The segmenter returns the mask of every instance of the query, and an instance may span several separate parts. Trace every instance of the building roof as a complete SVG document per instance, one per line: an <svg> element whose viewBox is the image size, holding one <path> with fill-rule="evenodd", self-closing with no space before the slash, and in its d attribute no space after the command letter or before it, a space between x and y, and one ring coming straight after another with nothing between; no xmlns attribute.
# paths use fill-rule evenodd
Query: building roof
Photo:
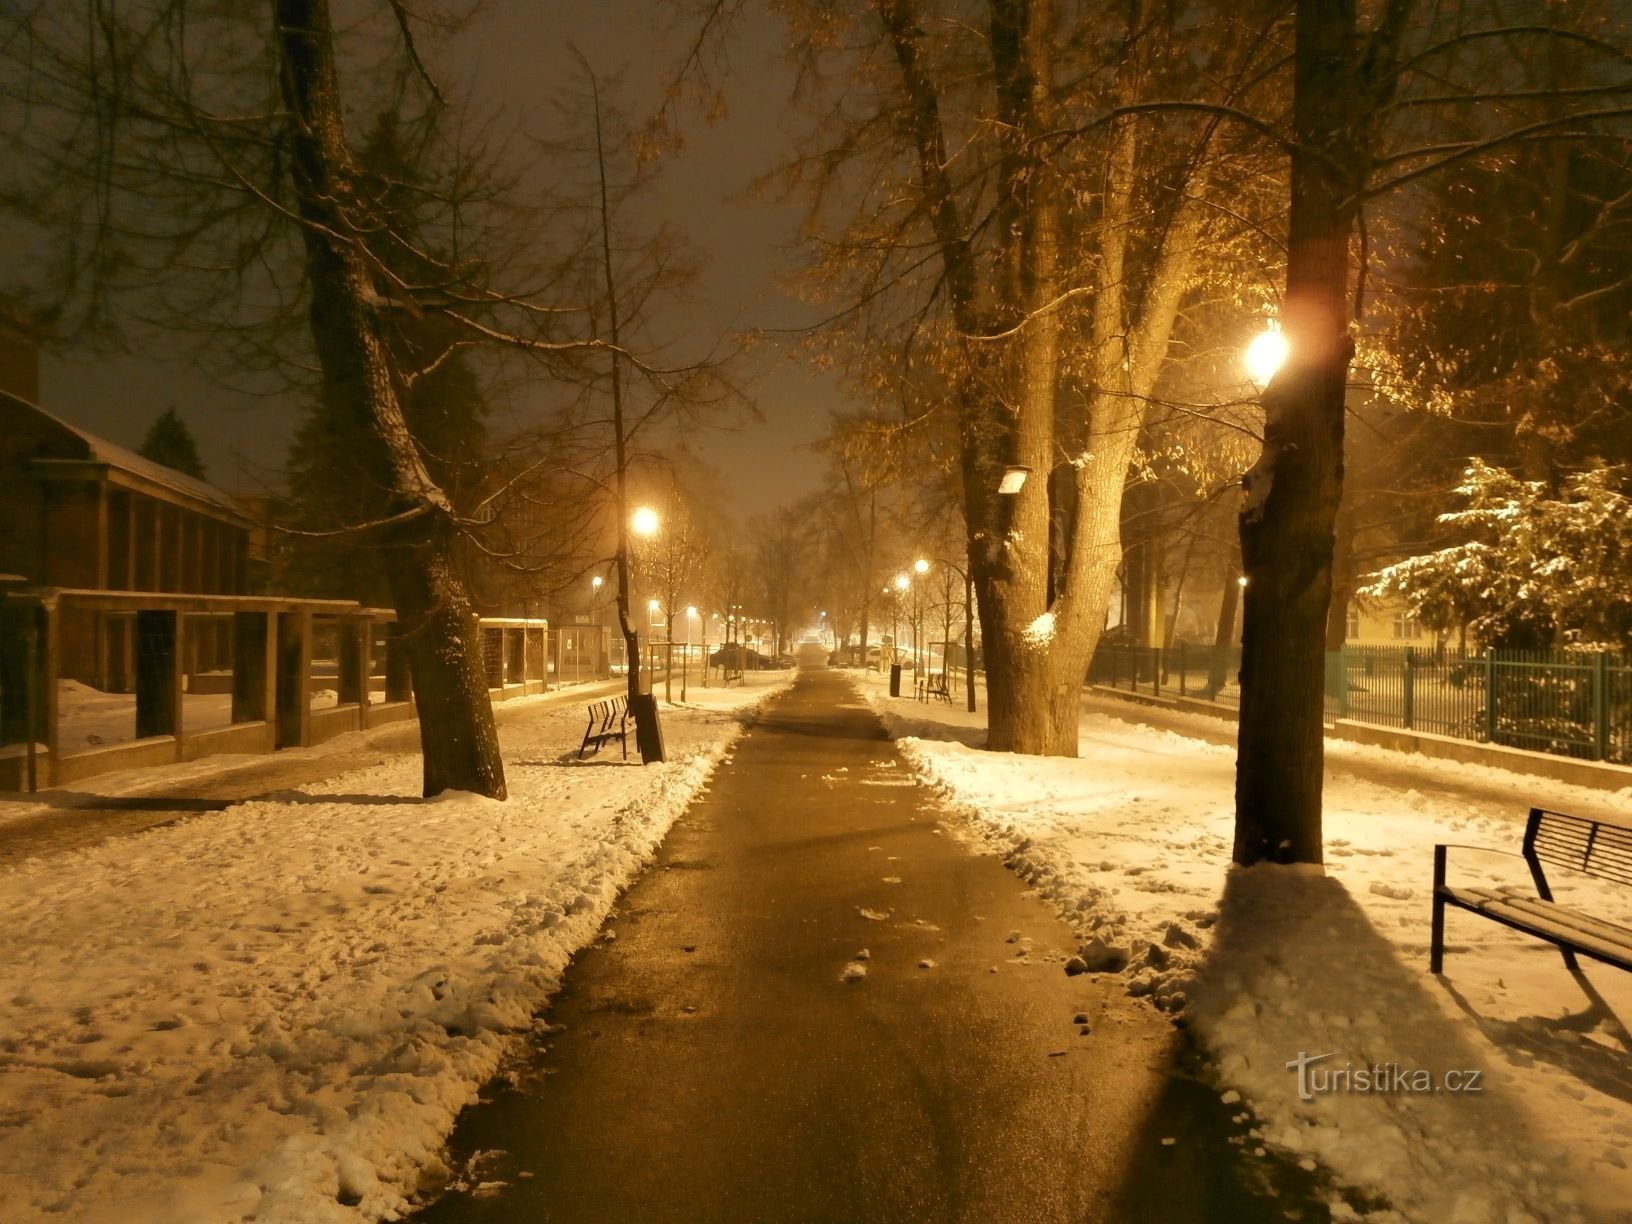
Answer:
<svg viewBox="0 0 1632 1224"><path fill-rule="evenodd" d="M0 391L0 404L9 404L34 413L58 426L84 448L84 455L41 457L34 462L47 464L54 461L87 462L104 465L136 477L145 483L157 485L190 500L205 503L239 520L254 522L254 517L242 503L218 487L147 459L136 453L82 429L22 398Z"/></svg>

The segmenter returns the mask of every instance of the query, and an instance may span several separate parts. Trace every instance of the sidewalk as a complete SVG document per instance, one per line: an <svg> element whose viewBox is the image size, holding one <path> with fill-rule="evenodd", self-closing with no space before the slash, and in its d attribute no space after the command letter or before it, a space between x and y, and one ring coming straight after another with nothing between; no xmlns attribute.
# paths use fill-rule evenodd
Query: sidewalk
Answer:
<svg viewBox="0 0 1632 1224"><path fill-rule="evenodd" d="M285 749L268 755L211 756L187 763L106 774L31 794L0 794L0 868L89 846L109 838L164 826L303 785L325 782L351 771L384 763L386 758L419 752L419 727L416 719L340 736L310 748ZM624 690L625 681L617 679L562 688L540 696L495 705L495 716L500 727L554 706L589 701Z"/></svg>
<svg viewBox="0 0 1632 1224"><path fill-rule="evenodd" d="M424 1221L907 1221L1279 1220L1309 1192L1307 1174L1243 1151L1247 1117L1184 1073L1185 1036L1151 1007L1125 997L1120 980L1065 974L1074 934L997 859L961 840L841 675L811 670L772 704L674 828L653 867L627 892L599 944L576 959L546 1017L560 1029L508 1086L491 1085L452 1136L460 1186L421 1215Z"/></svg>

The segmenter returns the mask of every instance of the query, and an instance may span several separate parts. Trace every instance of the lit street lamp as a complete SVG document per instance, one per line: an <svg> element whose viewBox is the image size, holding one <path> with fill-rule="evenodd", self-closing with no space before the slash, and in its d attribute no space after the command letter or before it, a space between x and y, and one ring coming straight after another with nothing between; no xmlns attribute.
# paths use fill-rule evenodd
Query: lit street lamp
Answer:
<svg viewBox="0 0 1632 1224"><path fill-rule="evenodd" d="M619 532L617 563L619 621L625 643L628 708L635 718L637 743L644 763L660 763L665 759L659 715L655 695L640 689L640 646L638 630L631 616L630 534L648 538L658 530L660 522L657 512L648 507L640 507L629 514L624 483L624 443L620 400L614 409L617 415ZM614 394L619 391L614 378Z"/></svg>
<svg viewBox="0 0 1632 1224"><path fill-rule="evenodd" d="M1290 351L1288 342L1278 327L1271 326L1252 340L1245 351L1243 361L1248 374L1252 381L1261 387L1268 384L1286 361Z"/></svg>
<svg viewBox="0 0 1632 1224"><path fill-rule="evenodd" d="M650 507L643 506L637 508L631 515L630 528L637 535L643 538L649 538L655 535L660 526L660 518L657 512Z"/></svg>

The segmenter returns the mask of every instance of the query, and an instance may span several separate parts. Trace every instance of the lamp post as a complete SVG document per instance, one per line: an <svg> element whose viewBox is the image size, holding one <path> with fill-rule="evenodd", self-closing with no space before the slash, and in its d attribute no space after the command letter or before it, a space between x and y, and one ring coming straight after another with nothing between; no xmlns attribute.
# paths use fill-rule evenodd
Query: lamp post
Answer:
<svg viewBox="0 0 1632 1224"><path fill-rule="evenodd" d="M626 648L628 709L635 715L637 742L644 763L662 762L665 758L656 700L651 694L640 692L640 648L638 632L630 616L630 533L649 538L659 527L658 513L648 507L640 507L626 517L620 516L619 546L617 560L619 617ZM619 481L620 505L624 503L621 419L619 425Z"/></svg>
<svg viewBox="0 0 1632 1224"><path fill-rule="evenodd" d="M910 579L904 572L897 575L893 582L892 609L891 662L897 665L901 656L898 639L900 603L902 595L910 588Z"/></svg>
<svg viewBox="0 0 1632 1224"><path fill-rule="evenodd" d="M914 674L915 682L919 679L923 671L927 671L927 659L921 667L920 658L920 641L922 629L922 581L913 583L914 608L913 613L913 644ZM913 570L920 579L928 572L929 564L926 559L920 558L914 562Z"/></svg>
<svg viewBox="0 0 1632 1224"><path fill-rule="evenodd" d="M595 658L592 664L592 674L598 677L602 676L601 669L601 652L604 641L604 627L601 621L600 593L605 579L600 575L594 575L591 580L590 618L595 638ZM578 653L582 654L581 647Z"/></svg>
<svg viewBox="0 0 1632 1224"><path fill-rule="evenodd" d="M682 659L682 702L686 701L689 666L689 655L691 647L691 627L692 619L697 616L697 610L695 606L687 606L684 612L685 618L685 641Z"/></svg>

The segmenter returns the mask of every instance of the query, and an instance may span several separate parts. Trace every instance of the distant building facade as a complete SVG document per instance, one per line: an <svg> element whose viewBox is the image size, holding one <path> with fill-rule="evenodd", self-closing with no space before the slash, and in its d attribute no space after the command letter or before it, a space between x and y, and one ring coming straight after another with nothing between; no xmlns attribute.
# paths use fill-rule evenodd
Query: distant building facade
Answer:
<svg viewBox="0 0 1632 1224"><path fill-rule="evenodd" d="M147 591L187 594L245 594L260 586L258 557L264 530L247 507L217 487L169 469L76 427L39 407L38 352L16 322L0 315L0 572L22 576L30 586L76 589ZM62 625L65 675L108 691L128 691L132 680L131 623L87 614ZM223 645L202 625L188 670L208 668Z"/></svg>

